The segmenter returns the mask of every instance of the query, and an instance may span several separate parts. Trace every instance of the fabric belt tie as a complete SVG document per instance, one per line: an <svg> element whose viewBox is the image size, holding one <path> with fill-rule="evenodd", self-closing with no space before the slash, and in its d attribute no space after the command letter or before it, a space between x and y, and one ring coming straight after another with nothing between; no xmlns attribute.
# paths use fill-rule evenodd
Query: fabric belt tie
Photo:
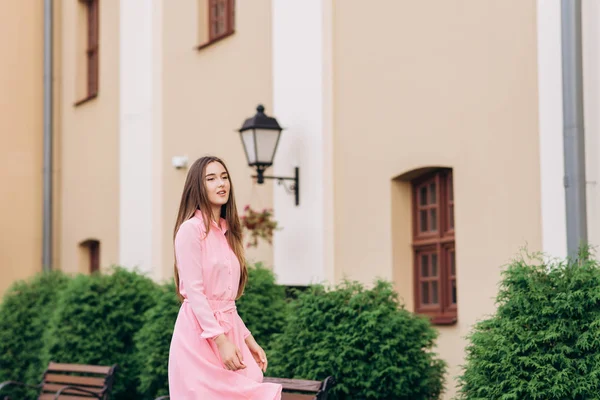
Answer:
<svg viewBox="0 0 600 400"><path fill-rule="evenodd" d="M225 331L227 334L232 328L232 324L225 318L225 314L233 315L237 311L236 305L234 300L208 300L208 302L218 323ZM189 302L187 298L183 302Z"/></svg>

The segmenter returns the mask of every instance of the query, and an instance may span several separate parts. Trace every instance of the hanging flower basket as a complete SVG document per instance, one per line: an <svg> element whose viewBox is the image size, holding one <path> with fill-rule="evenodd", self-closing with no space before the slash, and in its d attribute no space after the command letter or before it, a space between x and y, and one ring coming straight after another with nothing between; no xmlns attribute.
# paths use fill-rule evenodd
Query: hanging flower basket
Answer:
<svg viewBox="0 0 600 400"><path fill-rule="evenodd" d="M244 207L244 213L241 217L241 223L248 236L249 240L246 247L258 247L258 239L260 238L266 241L270 244L272 244L273 232L278 229L278 225L273 216L273 209L264 209L259 212L252 209L249 204Z"/></svg>

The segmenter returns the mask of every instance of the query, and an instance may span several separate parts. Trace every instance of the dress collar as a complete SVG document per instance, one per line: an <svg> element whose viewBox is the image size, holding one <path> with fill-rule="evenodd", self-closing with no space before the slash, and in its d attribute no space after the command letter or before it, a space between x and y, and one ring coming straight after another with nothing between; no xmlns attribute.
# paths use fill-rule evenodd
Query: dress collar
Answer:
<svg viewBox="0 0 600 400"><path fill-rule="evenodd" d="M227 223L225 219L221 218L220 219L220 226L213 220L211 218L211 225L217 228L219 228L224 234L227 230ZM201 211L200 210L196 210L194 215L201 220L204 221L204 218Z"/></svg>

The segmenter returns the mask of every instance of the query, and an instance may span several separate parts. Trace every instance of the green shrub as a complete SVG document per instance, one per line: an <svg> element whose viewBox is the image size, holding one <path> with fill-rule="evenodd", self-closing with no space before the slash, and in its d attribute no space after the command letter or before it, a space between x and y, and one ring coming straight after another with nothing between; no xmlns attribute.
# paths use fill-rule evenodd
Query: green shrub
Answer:
<svg viewBox="0 0 600 400"><path fill-rule="evenodd" d="M263 267L260 263L248 269L249 278L245 290L244 294L236 303L239 314L257 342L268 352L272 341L273 334L282 332L286 316L287 304L285 300L285 287L276 284L274 275L272 271Z"/></svg>
<svg viewBox="0 0 600 400"><path fill-rule="evenodd" d="M292 307L282 334L275 336L268 375L272 376L321 380L330 375L334 376L338 382L333 391L333 399L398 399L413 400L438 398L443 388L444 362L436 358L432 350L437 333L426 319L411 313L404 309L390 283L378 281L373 289L367 290L358 283L346 282L329 291L318 285L299 295Z"/></svg>
<svg viewBox="0 0 600 400"><path fill-rule="evenodd" d="M56 304L57 298L61 290L67 285L68 277L59 272L52 272L37 275L29 281L20 281L16 283L7 291L0 306L0 382L8 380L15 380L35 384L39 383L41 377L37 372L42 369L39 356L43 345L42 337L43 333L48 327L48 321ZM14 399L26 398L32 396L18 390L3 390L2 395L11 395Z"/></svg>
<svg viewBox="0 0 600 400"><path fill-rule="evenodd" d="M565 262L549 265L540 257L515 260L505 272L497 300L497 309L494 315L476 325L470 336L463 376L459 379L462 385L460 398L469 400L526 399L562 400L567 399L598 399L600 391L600 269L597 261L590 259L579 264ZM586 251L582 250L582 259L586 260Z"/></svg>
<svg viewBox="0 0 600 400"><path fill-rule="evenodd" d="M140 370L138 392L143 399L152 399L164 395L168 395L168 363L170 344L174 326L181 304L175 293L174 283L162 286L158 291L157 304L146 312L144 316L144 324L141 330L135 335L136 355L136 360Z"/></svg>
<svg viewBox="0 0 600 400"><path fill-rule="evenodd" d="M46 362L50 360L58 362L109 365L118 364L119 368L116 374L113 399L128 400L137 398L137 378L139 371L134 362L134 334L142 328L144 313L155 305L156 284L143 275L120 268L115 268L110 275L83 275L75 277L62 293L45 339L46 345L43 356Z"/></svg>

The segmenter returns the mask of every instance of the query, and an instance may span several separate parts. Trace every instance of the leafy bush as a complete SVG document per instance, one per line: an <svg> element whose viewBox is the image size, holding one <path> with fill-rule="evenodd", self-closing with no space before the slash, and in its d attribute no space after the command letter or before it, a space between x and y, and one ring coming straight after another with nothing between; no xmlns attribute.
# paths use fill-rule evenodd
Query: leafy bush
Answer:
<svg viewBox="0 0 600 400"><path fill-rule="evenodd" d="M138 392L143 399L152 399L164 395L168 395L168 363L170 344L174 326L181 305L175 293L175 288L173 283L160 287L157 297L157 304L146 312L144 316L144 324L141 330L135 335L136 355L136 360L140 370Z"/></svg>
<svg viewBox="0 0 600 400"><path fill-rule="evenodd" d="M249 277L244 295L236 302L238 310L238 312L255 339L267 352L271 344L273 334L282 332L286 316L287 304L285 300L285 287L276 284L274 275L272 271L265 268L259 263L248 269Z"/></svg>
<svg viewBox="0 0 600 400"><path fill-rule="evenodd" d="M26 282L22 281L17 282L7 291L0 306L0 382L8 380L24 381L33 384L39 383L41 377L38 371L43 368L40 363L39 355L43 345L42 336L47 327L48 321L56 304L59 293L67 285L69 278L60 272L52 272L38 275ZM9 395L16 399L32 397L21 390L3 390L2 395Z"/></svg>
<svg viewBox="0 0 600 400"><path fill-rule="evenodd" d="M515 260L505 272L497 300L498 307L495 315L477 324L470 336L470 344L467 348L466 364L460 381L462 385L460 399L519 399L596 399L600 390L600 269L597 261L587 258L586 250L581 251L581 264L565 262L549 265L540 257Z"/></svg>
<svg viewBox="0 0 600 400"><path fill-rule="evenodd" d="M333 391L333 399L398 399L413 400L438 398L442 391L445 363L437 358L432 351L437 334L426 319L411 313L404 309L390 283L378 281L373 289L367 290L358 283L346 282L329 291L318 285L299 295L292 307L282 334L275 336L268 375L273 376L322 380L332 374L338 382Z"/></svg>
<svg viewBox="0 0 600 400"><path fill-rule="evenodd" d="M44 364L51 360L58 362L109 365L118 364L113 393L113 398L119 400L128 400L137 398L137 376L139 371L134 362L134 334L142 328L144 313L155 305L156 284L143 275L120 268L115 268L112 274L104 275L78 276L72 280L62 293L45 338L46 347L43 354Z"/></svg>

